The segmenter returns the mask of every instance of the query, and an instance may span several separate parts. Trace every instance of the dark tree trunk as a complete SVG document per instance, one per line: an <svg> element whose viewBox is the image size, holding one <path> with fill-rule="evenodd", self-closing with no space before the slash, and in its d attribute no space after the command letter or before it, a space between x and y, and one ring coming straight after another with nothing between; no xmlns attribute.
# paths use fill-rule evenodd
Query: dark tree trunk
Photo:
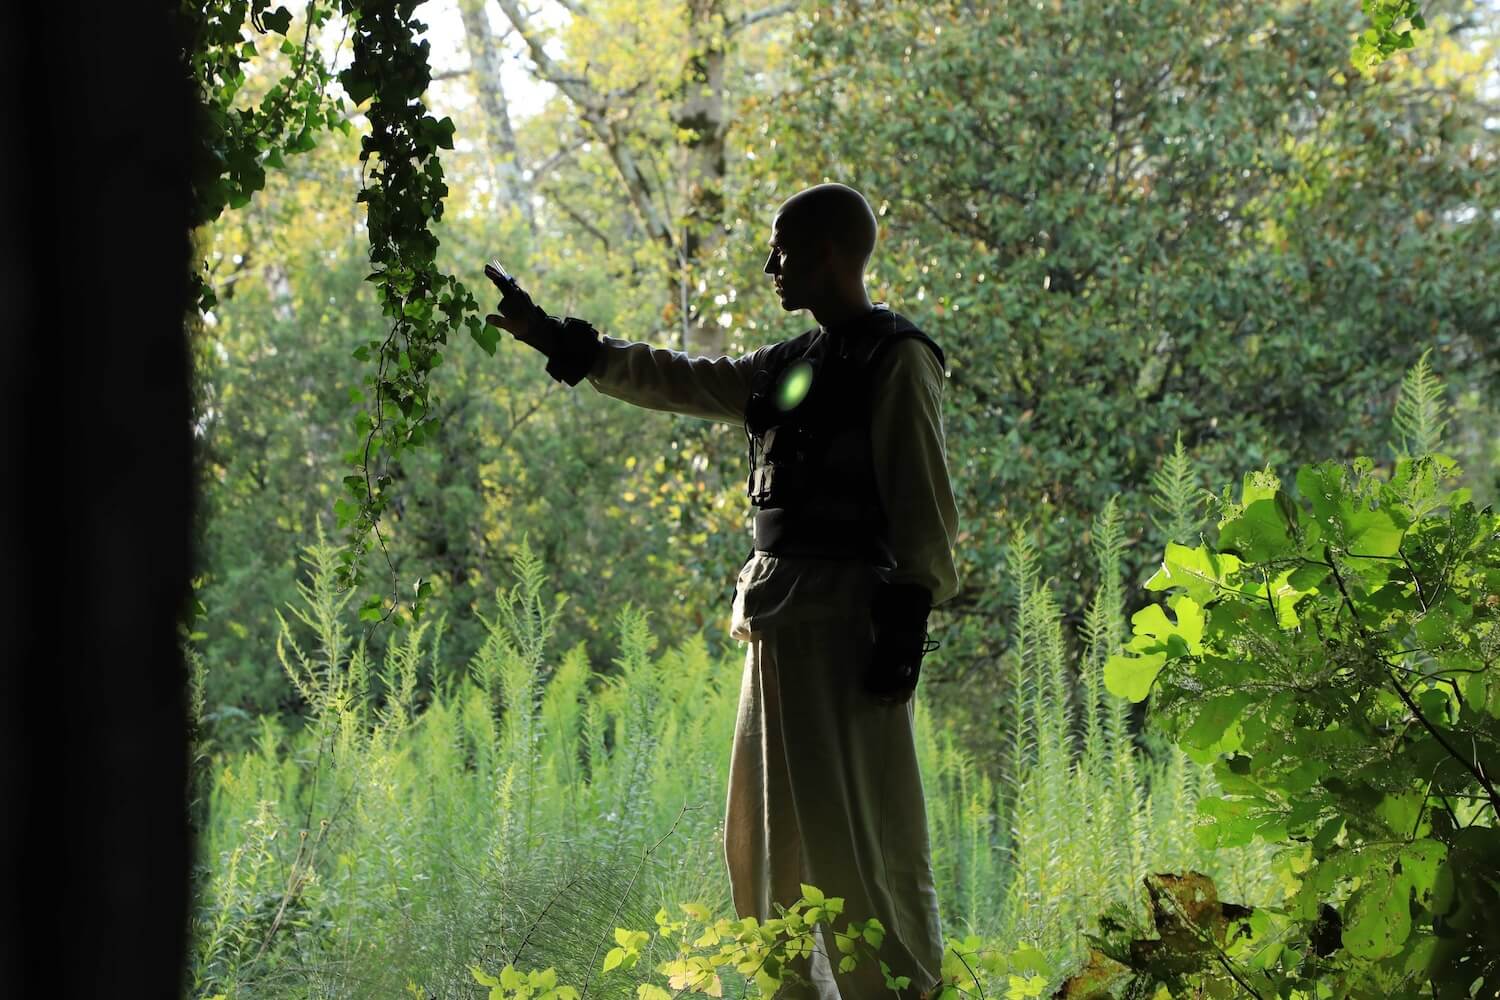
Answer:
<svg viewBox="0 0 1500 1000"><path fill-rule="evenodd" d="M186 816L187 756L184 668L174 628L189 593L192 490L188 359L184 326L189 260L188 124L192 97L165 14L172 6L56 0L13 7L0 37L0 100L8 128L0 158L0 302L4 303L0 516L4 557L0 594L5 690L0 696L4 817L0 834L10 866L7 946L0 949L0 994L15 997L63 994L167 997L181 994L191 847Z"/></svg>

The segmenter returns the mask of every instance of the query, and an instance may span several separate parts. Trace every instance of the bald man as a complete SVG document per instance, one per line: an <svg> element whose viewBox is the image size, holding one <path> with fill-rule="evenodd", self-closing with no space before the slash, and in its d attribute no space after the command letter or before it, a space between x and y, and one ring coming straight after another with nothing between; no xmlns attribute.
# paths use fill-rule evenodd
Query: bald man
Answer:
<svg viewBox="0 0 1500 1000"><path fill-rule="evenodd" d="M928 612L959 589L952 554L957 517L947 470L941 405L944 383L944 353L922 330L866 293L863 274L877 239L876 217L860 192L841 184L820 184L783 202L773 219L764 273L771 275L783 310L810 310L818 325L800 335L737 357L703 357L600 335L582 319L549 317L500 269L487 269L503 293L501 312L486 319L548 356L547 373L571 386L586 378L597 391L635 405L744 426L750 455L747 493L754 510L754 548L737 579L729 634L747 645L726 803L724 849L736 912L765 921L801 897L801 882L845 900L845 918L878 918L886 931L878 956L893 977L908 977L902 1000L931 995L939 983L943 941L931 866L924 796L913 735L913 695L926 651ZM819 934L812 955L789 964L784 997L857 1000L890 996L880 964L868 959L842 973L836 942Z"/></svg>

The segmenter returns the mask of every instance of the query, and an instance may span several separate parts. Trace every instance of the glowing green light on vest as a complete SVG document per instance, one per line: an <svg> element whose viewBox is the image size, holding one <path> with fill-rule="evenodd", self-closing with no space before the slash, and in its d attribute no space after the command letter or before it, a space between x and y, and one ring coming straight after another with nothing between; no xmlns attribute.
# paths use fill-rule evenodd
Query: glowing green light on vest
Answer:
<svg viewBox="0 0 1500 1000"><path fill-rule="evenodd" d="M814 371L812 364L805 359L798 361L789 367L783 375L776 390L775 398L778 409L784 412L790 411L800 404L806 396L812 384Z"/></svg>

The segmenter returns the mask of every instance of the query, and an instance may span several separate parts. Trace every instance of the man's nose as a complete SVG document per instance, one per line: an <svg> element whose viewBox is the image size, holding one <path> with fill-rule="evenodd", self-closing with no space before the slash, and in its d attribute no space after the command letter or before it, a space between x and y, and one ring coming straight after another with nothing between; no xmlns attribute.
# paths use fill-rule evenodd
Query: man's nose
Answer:
<svg viewBox="0 0 1500 1000"><path fill-rule="evenodd" d="M768 256L763 269L764 273L774 274L775 272L772 265L775 255L773 250Z"/></svg>

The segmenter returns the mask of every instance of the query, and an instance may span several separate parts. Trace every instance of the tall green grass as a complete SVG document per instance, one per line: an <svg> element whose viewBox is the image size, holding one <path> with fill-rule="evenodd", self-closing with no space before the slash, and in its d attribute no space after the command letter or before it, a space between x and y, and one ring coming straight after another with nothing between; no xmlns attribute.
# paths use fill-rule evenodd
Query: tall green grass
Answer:
<svg viewBox="0 0 1500 1000"><path fill-rule="evenodd" d="M336 550L321 539L307 550L308 580L282 626L275 653L306 704L306 726L293 736L264 718L253 750L202 760L200 858L189 988L195 996L479 996L469 966L555 966L563 983L590 984L592 995L630 995L654 963L598 975L614 926L652 927L656 909L692 899L733 917L721 852L724 798L742 659L711 660L701 635L659 651L646 614L628 606L616 614L617 653L609 670L596 670L584 648L553 649L553 625L565 598L547 596L545 569L524 545L515 563L515 582L482 617L487 637L462 681L432 690L425 681L442 655L442 619L408 626L377 664L349 631L347 602L334 585ZM1147 871L1194 868L1214 876L1228 898L1258 903L1270 890L1267 858L1255 851L1207 853L1192 834L1195 799L1214 790L1211 775L1170 746L1143 747L1133 734L1128 705L1104 691L1101 666L1124 636L1121 516L1112 502L1091 527L1099 583L1078 642L1071 640L1024 532L1014 536L1008 570L1017 623L1010 651L996 668L1017 705L1008 774L986 775L918 698L916 728L945 931L951 939L975 934L1004 948L1032 943L1061 967L1080 953L1081 933L1110 901L1140 908L1138 882Z"/></svg>

